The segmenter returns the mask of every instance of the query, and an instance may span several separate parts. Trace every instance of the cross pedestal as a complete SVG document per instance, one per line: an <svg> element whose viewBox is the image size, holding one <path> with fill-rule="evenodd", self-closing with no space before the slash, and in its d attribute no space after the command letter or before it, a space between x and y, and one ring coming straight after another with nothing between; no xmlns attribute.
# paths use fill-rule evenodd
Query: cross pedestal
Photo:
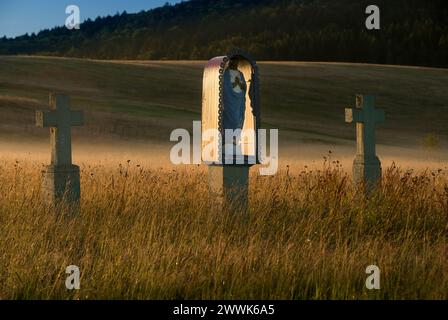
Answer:
<svg viewBox="0 0 448 320"><path fill-rule="evenodd" d="M349 108L345 109L345 120L349 123L356 122L357 148L357 152L353 164L353 180L355 184L366 184L368 188L374 187L381 179L381 163L376 154L375 129L375 125L385 121L385 114L383 109L375 109L375 97L367 95L356 95L356 108Z"/></svg>
<svg viewBox="0 0 448 320"><path fill-rule="evenodd" d="M80 201L80 169L77 165L63 166L48 165L42 173L43 177L42 182L44 200L48 203L56 203L61 200L63 200L68 203L75 203Z"/></svg>
<svg viewBox="0 0 448 320"><path fill-rule="evenodd" d="M353 179L354 183L358 185L364 183L369 184L367 185L373 186L378 183L381 179L382 175L382 169L380 159L376 156L372 158L367 159L361 155L356 155L353 164L352 171Z"/></svg>
<svg viewBox="0 0 448 320"><path fill-rule="evenodd" d="M55 94L50 94L50 103L51 111L36 111L36 125L39 127L50 127L51 149L52 147L51 160L51 164L45 168L42 174L42 184L44 200L49 204L54 206L62 204L68 205L78 211L80 196L80 171L78 166L72 164L71 139L71 126L79 126L83 125L83 113L80 111L71 111L69 105L69 97L65 95Z"/></svg>
<svg viewBox="0 0 448 320"><path fill-rule="evenodd" d="M214 202L222 211L222 209L241 212L247 212L248 197L249 165L210 165L208 170L209 172L209 187Z"/></svg>

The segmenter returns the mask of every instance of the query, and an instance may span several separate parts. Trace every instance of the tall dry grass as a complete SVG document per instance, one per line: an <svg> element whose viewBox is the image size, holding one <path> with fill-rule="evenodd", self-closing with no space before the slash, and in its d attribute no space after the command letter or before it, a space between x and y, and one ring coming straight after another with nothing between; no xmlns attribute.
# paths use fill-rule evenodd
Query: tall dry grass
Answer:
<svg viewBox="0 0 448 320"><path fill-rule="evenodd" d="M333 299L448 299L448 172L444 170L418 173L403 171L393 166L385 171L382 188L368 198L362 196L352 187L349 177L337 163L325 163L321 170L283 168L276 176L262 177L252 171L249 214L245 217L217 211L207 192L205 167L193 167L174 170L143 167L131 161L113 166L87 163L82 165L82 213L71 220L58 219L40 200L40 165L30 161L18 162L2 161L0 168L0 299L112 299ZM81 290L70 291L65 288L65 267L76 264L81 269ZM365 288L366 267L373 264L381 268L381 289L369 291Z"/></svg>

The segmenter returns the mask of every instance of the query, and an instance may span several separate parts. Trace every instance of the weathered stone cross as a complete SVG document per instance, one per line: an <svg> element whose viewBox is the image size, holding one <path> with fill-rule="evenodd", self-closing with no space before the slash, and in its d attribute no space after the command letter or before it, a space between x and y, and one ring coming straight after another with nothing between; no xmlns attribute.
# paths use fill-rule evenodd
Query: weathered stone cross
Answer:
<svg viewBox="0 0 448 320"><path fill-rule="evenodd" d="M50 97L50 107L54 110L48 111L37 111L36 116L36 125L39 127L51 127L51 145L52 149L51 158L51 164L56 166L67 165L72 165L71 138L71 126L83 126L83 113L80 111L71 111L69 104L69 97L65 95L51 94Z"/></svg>
<svg viewBox="0 0 448 320"><path fill-rule="evenodd" d="M55 206L61 202L71 205L65 209L64 213L75 214L79 212L80 190L80 170L78 166L72 164L71 137L71 126L83 126L83 113L80 111L71 111L69 105L69 97L65 95L55 94L50 94L50 105L53 110L49 111L36 111L36 125L39 127L50 127L52 152L51 155L51 163L43 172L42 187L45 201L50 204Z"/></svg>
<svg viewBox="0 0 448 320"><path fill-rule="evenodd" d="M357 140L357 153L353 165L353 178L356 183L360 183L365 182L373 186L381 177L381 164L376 154L375 129L375 125L385 121L385 113L383 109L375 109L375 97L366 95L356 95L356 108L349 108L345 109L345 121L349 123L356 122Z"/></svg>

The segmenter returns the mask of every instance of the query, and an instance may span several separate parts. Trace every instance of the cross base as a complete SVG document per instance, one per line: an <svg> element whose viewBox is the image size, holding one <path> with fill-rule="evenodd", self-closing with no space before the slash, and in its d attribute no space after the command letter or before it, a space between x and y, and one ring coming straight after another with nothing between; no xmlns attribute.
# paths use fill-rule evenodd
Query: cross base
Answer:
<svg viewBox="0 0 448 320"><path fill-rule="evenodd" d="M71 215L79 213L80 191L80 168L75 165L68 165L62 166L48 165L42 173L42 185L44 201L52 207L57 207L64 206L63 210L67 209ZM66 205L70 208L65 208Z"/></svg>
<svg viewBox="0 0 448 320"><path fill-rule="evenodd" d="M353 165L353 180L356 185L364 184L370 189L376 186L381 181L382 173L381 163L378 157L376 156L366 158L362 155L357 155L354 160Z"/></svg>
<svg viewBox="0 0 448 320"><path fill-rule="evenodd" d="M209 188L213 201L221 210L224 209L232 211L247 212L248 206L248 192L249 170L250 166L246 165L211 165L208 170L209 174L208 178L209 182Z"/></svg>

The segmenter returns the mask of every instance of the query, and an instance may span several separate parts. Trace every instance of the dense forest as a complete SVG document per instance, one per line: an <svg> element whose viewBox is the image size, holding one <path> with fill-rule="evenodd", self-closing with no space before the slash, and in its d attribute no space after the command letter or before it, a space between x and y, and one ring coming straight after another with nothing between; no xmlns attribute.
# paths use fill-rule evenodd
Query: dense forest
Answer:
<svg viewBox="0 0 448 320"><path fill-rule="evenodd" d="M366 8L373 1L355 0L191 0L133 14L119 13L115 15L85 21L77 31L61 27L41 31L37 34L25 35L12 39L0 38L0 54L35 54L104 59L206 59L224 52L231 47L238 47L249 52L259 60L343 61L448 67L448 6L445 0L424 1L420 0L376 0L375 4L381 9L381 30L367 30L365 26Z"/></svg>

